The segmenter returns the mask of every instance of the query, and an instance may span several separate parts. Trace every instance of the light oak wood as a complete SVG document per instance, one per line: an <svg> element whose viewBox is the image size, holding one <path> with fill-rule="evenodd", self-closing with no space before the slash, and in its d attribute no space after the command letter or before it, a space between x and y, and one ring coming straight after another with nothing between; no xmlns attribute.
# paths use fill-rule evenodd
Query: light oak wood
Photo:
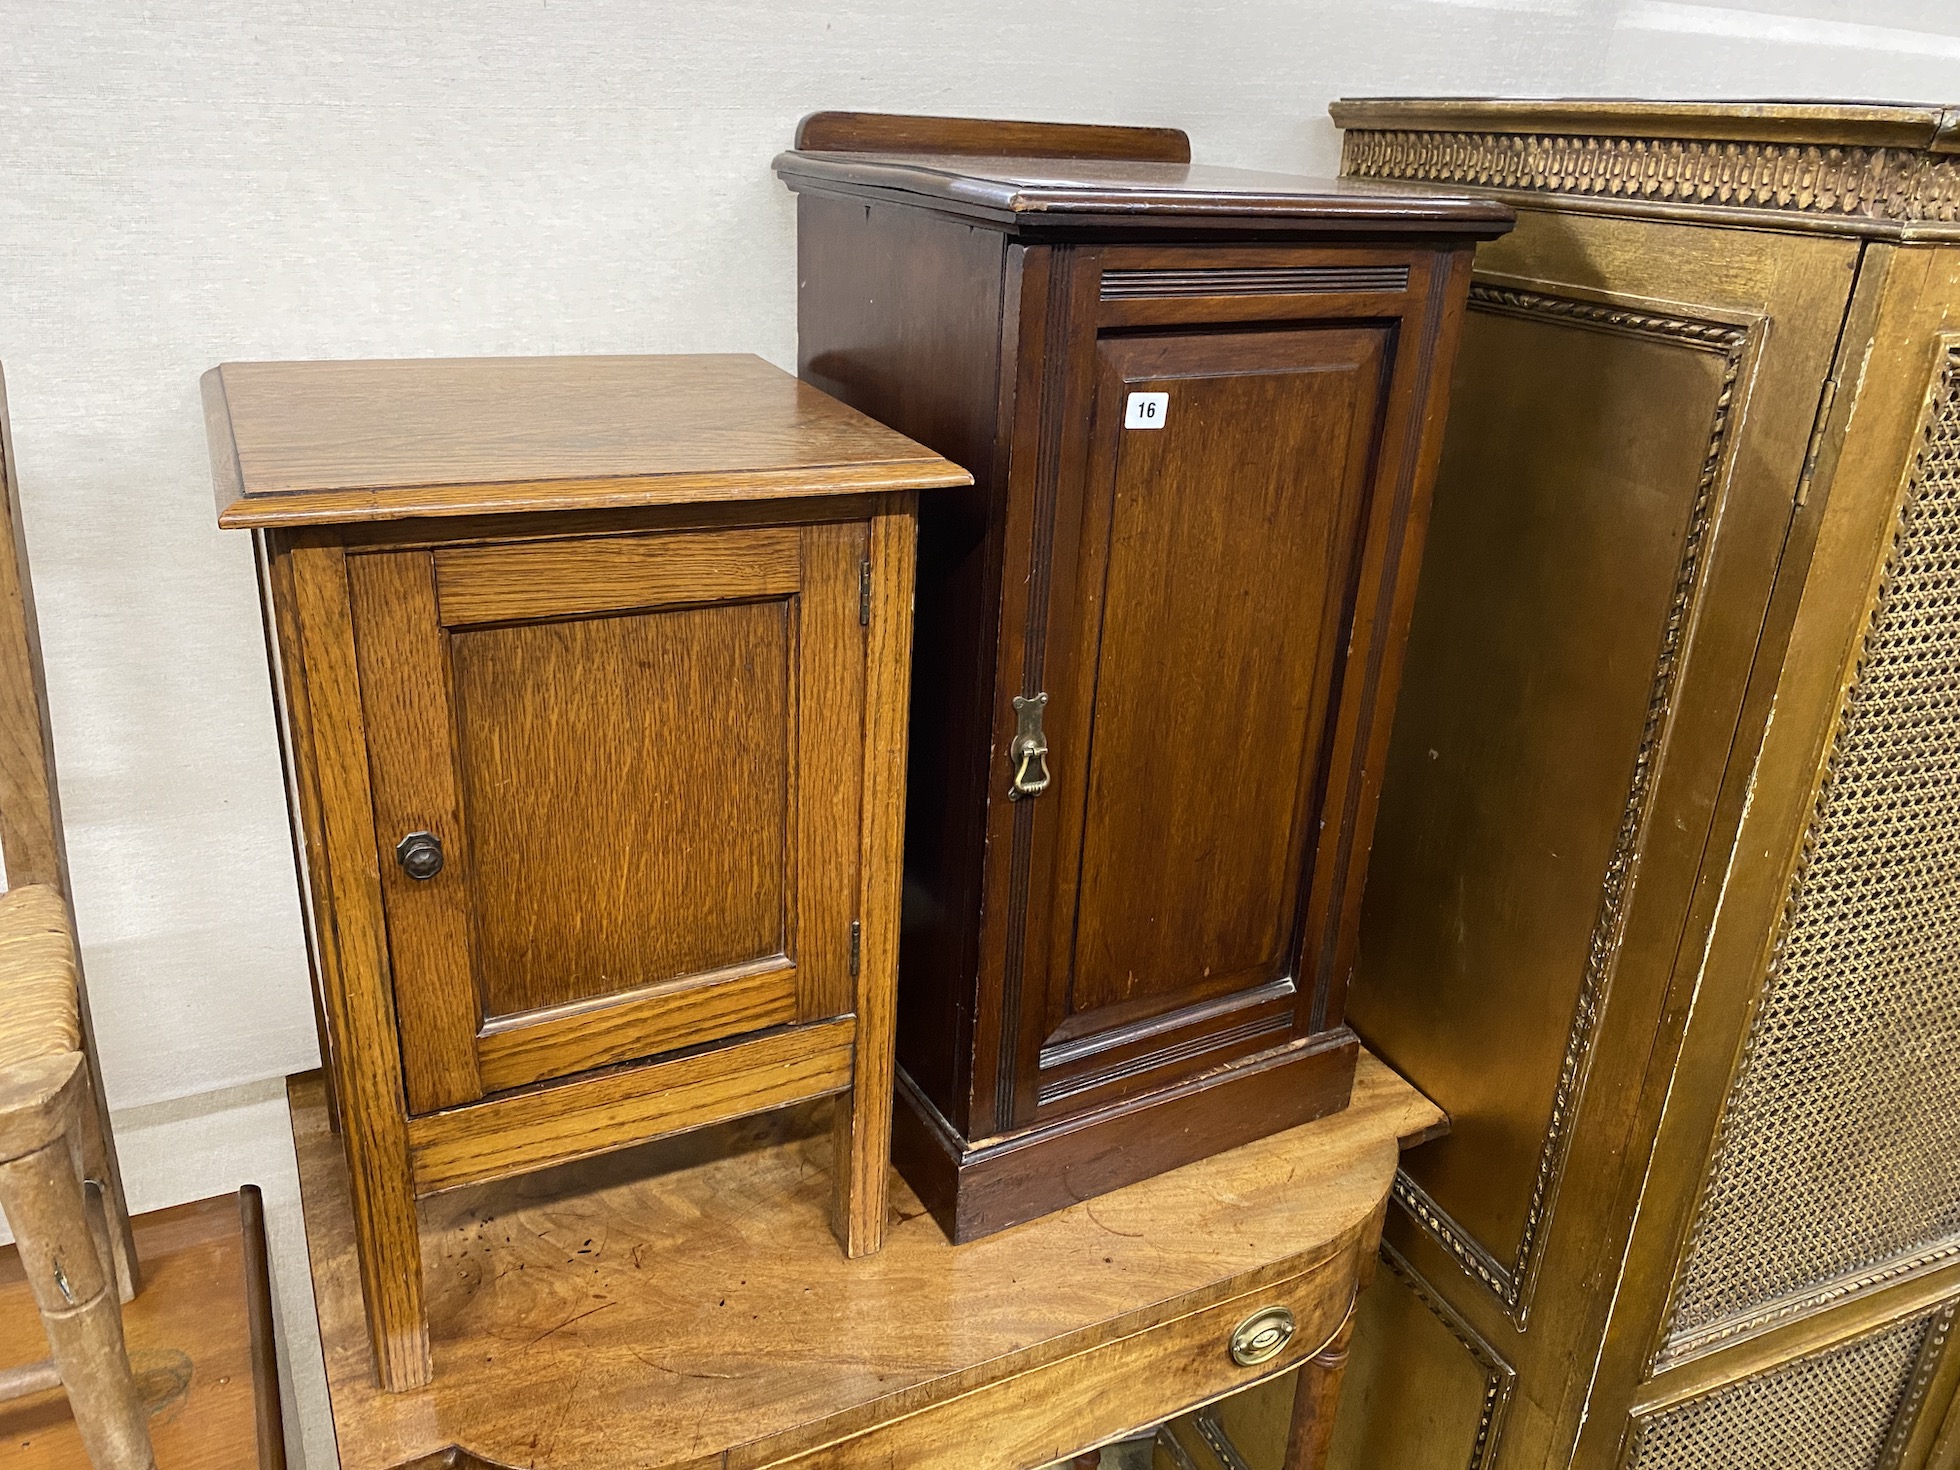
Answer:
<svg viewBox="0 0 1960 1470"><path fill-rule="evenodd" d="M659 1061L496 1098L473 1107L411 1118L407 1133L418 1193L427 1194L472 1182L496 1179L839 1091L851 1082L855 1025L846 1018L808 1027L792 1028L669 1061Z"/></svg>
<svg viewBox="0 0 1960 1470"><path fill-rule="evenodd" d="M318 812L317 908L330 918L316 929L322 975L319 989L332 1039L337 1113L352 1164L351 1196L362 1230L365 1294L381 1380L403 1387L426 1382L430 1369L406 1120L406 1100L379 880L380 866L344 551L334 545L295 548L289 558L292 598L288 614L297 629L300 659L286 671L304 681L294 698L303 699L310 740L298 778L316 787L311 807Z"/></svg>
<svg viewBox="0 0 1960 1470"><path fill-rule="evenodd" d="M502 512L529 512L877 492L967 483L965 471L749 355L511 358L226 364L204 375L204 394L221 526L287 526Z"/></svg>
<svg viewBox="0 0 1960 1470"><path fill-rule="evenodd" d="M834 1231L851 1254L875 1250L886 1220L894 970L915 488L966 482L965 472L751 358L263 365L220 370L206 382L217 483L250 523L275 526L297 497L320 525L260 532L262 580L334 1109L344 1131L376 1372L391 1391L428 1380L415 1198L845 1091ZM541 500L538 483L638 479L640 500L609 512L607 496ZM454 495L416 511L431 476Z"/></svg>
<svg viewBox="0 0 1960 1470"><path fill-rule="evenodd" d="M542 542L519 546L457 548L436 554L438 617L443 626L565 616L671 604L760 599L794 594L802 585L801 538L794 528L775 527L738 531L595 539L576 543Z"/></svg>
<svg viewBox="0 0 1960 1470"><path fill-rule="evenodd" d="M847 1254L855 1259L880 1249L887 1227L894 1083L895 991L875 978L896 973L901 899L906 771L905 704L911 648L916 522L909 504L898 513L880 516L872 524L873 611L867 655L867 722L862 749L862 852L858 909L862 915L861 954L853 1004L858 1019L860 1055L850 1091L837 1099L833 1121L835 1158L833 1225Z"/></svg>
<svg viewBox="0 0 1960 1470"><path fill-rule="evenodd" d="M257 1190L249 1185L239 1193L136 1216L133 1230L146 1267L145 1289L123 1312L124 1334L159 1465L172 1470L285 1470L286 1458L262 1207ZM91 1470L87 1453L66 1396L53 1387L31 1398L0 1404L0 1442L11 1470ZM17 1249L0 1247L0 1364L20 1362L45 1349Z"/></svg>
<svg viewBox="0 0 1960 1470"><path fill-rule="evenodd" d="M500 1091L575 1072L687 1047L794 1021L798 1015L798 967L774 957L650 986L639 992L603 997L559 1007L548 1013L530 1013L487 1022L476 1038L477 1070L488 1090ZM599 1027L591 1023L603 1011Z"/></svg>
<svg viewBox="0 0 1960 1470"><path fill-rule="evenodd" d="M346 1470L439 1465L581 1470L585 1467L964 1466L1030 1470L1294 1366L1320 1349L1341 1321L1372 1244L1399 1142L1438 1127L1442 1116L1373 1058L1363 1058L1352 1108L965 1247L952 1247L903 1184L895 1186L892 1229L880 1254L848 1261L819 1237L832 1192L825 1106L778 1112L496 1187L460 1190L423 1203L432 1320L438 1371L432 1385L402 1397L379 1392L371 1379L344 1162L327 1125L317 1079L295 1079L290 1095L338 1447ZM1232 1328L1259 1305L1286 1302L1302 1323L1286 1355L1256 1369L1235 1366L1224 1347Z"/></svg>

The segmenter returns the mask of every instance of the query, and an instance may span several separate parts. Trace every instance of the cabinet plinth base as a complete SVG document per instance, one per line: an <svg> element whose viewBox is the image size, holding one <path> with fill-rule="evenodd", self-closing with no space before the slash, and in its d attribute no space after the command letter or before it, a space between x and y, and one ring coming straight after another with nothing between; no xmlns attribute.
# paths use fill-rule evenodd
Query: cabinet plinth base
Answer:
<svg viewBox="0 0 1960 1470"><path fill-rule="evenodd" d="M1326 1116L1349 1106L1358 1050L1354 1034L1344 1027L1300 1046L1215 1071L1174 1089L1075 1117L1062 1118L1028 1132L978 1146L968 1143L901 1068L893 1128L893 1162L955 1244L965 1243L1268 1135Z"/></svg>

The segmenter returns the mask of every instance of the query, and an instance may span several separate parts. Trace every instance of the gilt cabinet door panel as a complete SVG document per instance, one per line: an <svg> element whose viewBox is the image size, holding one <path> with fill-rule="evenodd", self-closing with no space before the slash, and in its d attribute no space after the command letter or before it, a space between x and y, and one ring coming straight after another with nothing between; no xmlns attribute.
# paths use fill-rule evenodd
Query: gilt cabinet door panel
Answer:
<svg viewBox="0 0 1960 1470"><path fill-rule="evenodd" d="M1393 334L1386 326L1330 326L1281 330L1113 335L1100 340L1076 564L1056 571L1072 612L1050 660L1053 797L1046 810L1055 853L1045 1010L1041 1018L1038 1110L1080 1109L1290 1040L1310 1029L1299 978L1310 857L1329 758L1331 699L1343 653Z"/></svg>
<svg viewBox="0 0 1960 1470"><path fill-rule="evenodd" d="M349 559L395 991L411 1110L428 1111L504 1090L772 1026L848 1013L859 812L857 762L865 687L859 580L868 545L863 524L686 532L384 552ZM440 846L440 870L418 876L408 847L419 832Z"/></svg>

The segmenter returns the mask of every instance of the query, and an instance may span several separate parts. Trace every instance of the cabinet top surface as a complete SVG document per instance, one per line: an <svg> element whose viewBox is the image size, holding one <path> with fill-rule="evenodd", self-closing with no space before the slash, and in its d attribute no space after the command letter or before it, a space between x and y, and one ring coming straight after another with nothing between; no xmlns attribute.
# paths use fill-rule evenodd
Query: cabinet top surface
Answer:
<svg viewBox="0 0 1960 1470"><path fill-rule="evenodd" d="M1020 230L1044 229L1113 231L1234 226L1309 233L1446 233L1485 237L1505 233L1515 218L1506 206L1487 198L1420 192L1352 179L1327 179L1158 159L1076 158L956 153L789 150L776 158L774 167L792 189L881 197L955 213Z"/></svg>
<svg viewBox="0 0 1960 1470"><path fill-rule="evenodd" d="M755 356L733 354L227 363L204 375L204 399L221 527L258 527L333 524L421 517L770 499L934 488L971 483L968 472Z"/></svg>
<svg viewBox="0 0 1960 1470"><path fill-rule="evenodd" d="M1671 100L1588 98L1381 97L1340 99L1329 107L1339 128L1425 132L1491 132L1646 137L1923 149L1934 152L1960 152L1960 108L1925 104L1831 100Z"/></svg>

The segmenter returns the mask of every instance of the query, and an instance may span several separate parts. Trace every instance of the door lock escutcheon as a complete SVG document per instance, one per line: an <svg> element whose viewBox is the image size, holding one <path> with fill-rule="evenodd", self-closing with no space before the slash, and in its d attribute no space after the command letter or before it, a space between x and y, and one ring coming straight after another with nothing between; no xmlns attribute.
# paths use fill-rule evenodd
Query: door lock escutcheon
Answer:
<svg viewBox="0 0 1960 1470"><path fill-rule="evenodd" d="M1009 748L1010 762L1014 768L1009 790L1010 799L1015 800L1038 795L1049 785L1050 777L1047 763L1048 749L1042 722L1049 695L1042 691L1032 696L1017 696L1012 700L1017 717L1017 732Z"/></svg>

